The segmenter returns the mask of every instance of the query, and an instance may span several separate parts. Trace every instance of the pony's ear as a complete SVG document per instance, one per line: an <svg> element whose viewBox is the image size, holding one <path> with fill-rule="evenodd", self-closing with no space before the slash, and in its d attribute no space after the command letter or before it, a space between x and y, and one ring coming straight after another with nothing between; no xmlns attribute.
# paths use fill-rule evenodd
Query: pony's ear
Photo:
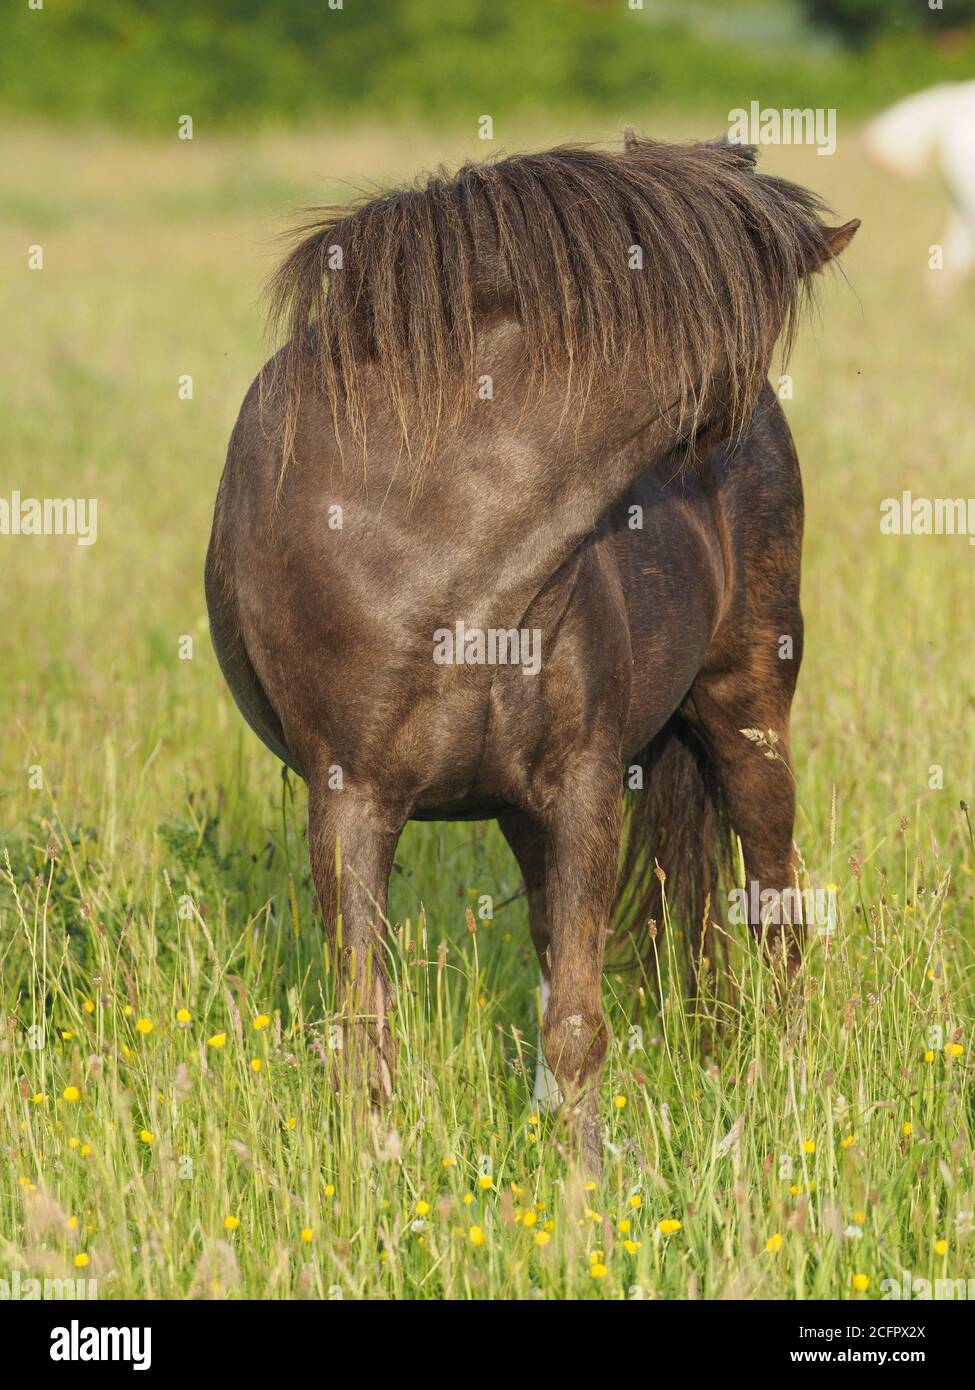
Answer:
<svg viewBox="0 0 975 1390"><path fill-rule="evenodd" d="M835 228L823 227L823 234L822 253L810 269L814 271L822 270L828 263L838 257L850 243L861 224L860 219L855 219Z"/></svg>

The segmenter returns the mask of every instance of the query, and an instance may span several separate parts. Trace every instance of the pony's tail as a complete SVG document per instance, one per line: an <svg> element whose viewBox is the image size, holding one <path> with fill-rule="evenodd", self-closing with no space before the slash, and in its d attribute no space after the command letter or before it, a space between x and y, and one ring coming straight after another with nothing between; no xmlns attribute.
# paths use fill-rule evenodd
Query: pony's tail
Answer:
<svg viewBox="0 0 975 1390"><path fill-rule="evenodd" d="M678 714L674 716L645 748L637 761L642 779L629 770L628 781L642 781L642 787L630 787L626 794L624 853L618 888L616 914L620 935L636 947L649 982L656 985L659 964L669 956L676 961L690 993L695 994L703 977L714 969L716 941L714 932L720 871L730 872L730 841L716 771L704 747ZM665 915L673 934L672 942L662 951Z"/></svg>

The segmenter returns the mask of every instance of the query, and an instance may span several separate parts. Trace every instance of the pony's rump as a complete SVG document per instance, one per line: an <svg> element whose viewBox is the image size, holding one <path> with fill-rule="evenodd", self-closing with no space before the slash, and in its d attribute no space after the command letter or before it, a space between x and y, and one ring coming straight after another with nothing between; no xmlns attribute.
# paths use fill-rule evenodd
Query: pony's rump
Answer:
<svg viewBox="0 0 975 1390"><path fill-rule="evenodd" d="M717 390L731 426L742 421L767 370L771 342L782 332L788 347L807 277L833 254L820 199L792 183L756 172L754 149L722 142L677 145L637 139L630 132L621 151L572 146L464 166L453 178L441 171L423 184L336 209L297 230L300 239L271 281L271 330L287 340L266 381L266 394L283 406L285 458L291 450L302 382L311 368L334 413L360 445L365 442L366 395L361 366L372 363L409 452L419 460L430 457L442 428L456 424L476 398L479 328L492 314L511 313L522 329L529 392L557 373L582 406L594 388L636 371L660 401L676 404L682 425L693 428L702 404Z"/></svg>
<svg viewBox="0 0 975 1390"><path fill-rule="evenodd" d="M363 1101L385 1107L392 1093L398 1028L387 958L389 885L400 835L409 819L496 819L520 866L545 1000L536 1101L561 1094L573 1143L591 1172L603 1163L597 1079L610 1042L600 980L614 913L621 943L658 939L647 923L677 924L696 980L712 970L722 848L738 837L737 882L748 884L747 927L789 980L799 967L803 920L782 905L795 886L795 790L788 722L803 646L799 587L803 508L797 454L767 370L780 337L787 351L810 275L842 251L859 224L828 228L814 194L756 171L754 150L727 144L645 143L628 132L621 149L563 148L476 165L324 215L306 227L273 282L271 321L287 338L246 398L228 452L206 567L215 650L245 719L308 783L308 854L335 973L342 1084ZM522 648L521 661L492 654L492 635ZM330 535L332 507L353 521L344 537ZM619 798L627 785L626 839ZM647 952L650 982L661 959Z"/></svg>

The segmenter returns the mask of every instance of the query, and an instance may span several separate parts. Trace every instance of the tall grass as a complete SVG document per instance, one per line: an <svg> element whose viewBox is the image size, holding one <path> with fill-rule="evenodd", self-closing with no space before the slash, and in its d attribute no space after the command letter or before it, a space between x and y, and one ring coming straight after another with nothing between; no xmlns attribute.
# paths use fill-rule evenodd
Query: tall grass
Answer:
<svg viewBox="0 0 975 1390"><path fill-rule="evenodd" d="M926 300L924 264L942 223L934 186L895 186L867 167L850 133L832 161L789 150L766 163L814 185L864 228L801 339L788 407L807 477L806 659L793 721L800 804L796 835L809 885L837 885L837 929L812 939L797 998L784 1008L753 949L729 927L735 995L703 1000L704 1024L671 985L672 936L660 936L662 1006L650 979L610 969L604 992L613 1035L603 1086L607 1162L603 1181L589 1190L568 1164L559 1118L531 1112L539 998L516 867L494 826L411 826L402 839L392 883L390 964L397 982L398 1078L389 1112L376 1122L333 1092L332 973L312 900L301 793L244 727L221 681L206 635L201 573L210 509L230 425L261 356L258 285L275 258L269 239L287 205L341 194L336 178L398 175L466 144L402 129L396 139L301 137L159 145L23 132L3 189L4 322L15 327L0 346L0 400L8 449L0 494L98 497L99 540L0 537L4 655L0 767L0 1274L97 1278L100 1297L875 1297L886 1277L967 1277L973 1257L973 843L962 801L973 791L971 551L962 538L880 536L879 501L899 493L965 496L975 436L969 409L971 290L939 308ZM565 131L511 131L512 147L565 135ZM27 271L27 246L44 245L44 271ZM193 400L178 399L177 377L193 375ZM476 915L484 894L496 904L489 922Z"/></svg>

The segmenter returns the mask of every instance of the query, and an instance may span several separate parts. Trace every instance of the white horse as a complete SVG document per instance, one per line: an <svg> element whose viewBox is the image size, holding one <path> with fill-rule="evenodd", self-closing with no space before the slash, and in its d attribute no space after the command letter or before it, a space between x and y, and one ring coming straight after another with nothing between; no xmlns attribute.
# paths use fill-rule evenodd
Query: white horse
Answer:
<svg viewBox="0 0 975 1390"><path fill-rule="evenodd" d="M975 81L939 84L900 101L870 122L866 132L868 151L878 163L899 176L915 177L934 163L944 180L951 204L949 220L943 239L943 274L938 277L938 287L944 289L964 278L975 265Z"/></svg>

